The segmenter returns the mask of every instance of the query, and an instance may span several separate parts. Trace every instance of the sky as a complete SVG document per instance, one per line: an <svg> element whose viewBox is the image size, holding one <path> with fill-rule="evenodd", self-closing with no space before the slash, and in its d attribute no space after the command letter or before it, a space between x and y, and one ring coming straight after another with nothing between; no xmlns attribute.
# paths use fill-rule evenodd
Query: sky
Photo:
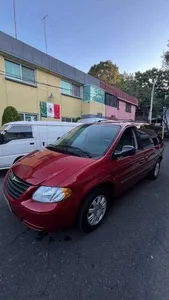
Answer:
<svg viewBox="0 0 169 300"><path fill-rule="evenodd" d="M99 63L101 61L110 60L119 67L120 72L124 72L133 73L137 71L144 71L153 67L161 68L161 57L169 39L169 0L15 0L18 39L45 52L44 31L42 19L47 13L46 23L48 54L57 58L85 72L89 70L91 65ZM0 30L10 35L14 36L13 0L0 0Z"/></svg>

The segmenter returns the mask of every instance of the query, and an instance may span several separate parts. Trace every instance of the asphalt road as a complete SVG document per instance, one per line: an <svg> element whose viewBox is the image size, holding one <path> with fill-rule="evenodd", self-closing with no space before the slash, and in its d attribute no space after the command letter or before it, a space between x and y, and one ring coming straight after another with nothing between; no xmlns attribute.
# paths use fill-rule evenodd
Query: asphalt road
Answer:
<svg viewBox="0 0 169 300"><path fill-rule="evenodd" d="M100 229L88 235L83 235L74 229L56 233L52 237L47 236L40 240L34 232L25 228L10 212L2 196L2 191L0 187L0 300L67 300L101 300L169 300L169 154L169 144L166 144L165 155L160 175L157 181L144 180L115 202L106 220ZM3 178L3 173L0 173L0 185Z"/></svg>

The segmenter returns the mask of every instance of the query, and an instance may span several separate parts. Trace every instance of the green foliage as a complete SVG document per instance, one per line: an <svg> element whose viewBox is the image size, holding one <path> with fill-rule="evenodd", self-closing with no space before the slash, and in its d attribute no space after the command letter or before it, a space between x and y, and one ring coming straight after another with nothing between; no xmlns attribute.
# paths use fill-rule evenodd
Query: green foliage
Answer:
<svg viewBox="0 0 169 300"><path fill-rule="evenodd" d="M155 117L162 114L163 110L163 105L164 107L167 103L169 107L169 97L167 100L166 95L169 95L169 69L161 69L153 68L144 72L139 71L134 74L136 75L130 74L125 73L120 75L117 65L112 63L109 59L106 61L102 61L98 64L91 66L89 73L91 75L111 85L115 85L118 88L124 91L130 95L138 98L138 111L142 112L147 116L149 112L152 89L154 81L156 81L154 93L153 112L153 116ZM169 66L169 50L166 53L166 64L168 60L168 68Z"/></svg>
<svg viewBox="0 0 169 300"><path fill-rule="evenodd" d="M78 116L74 122L77 122L82 119L79 117Z"/></svg>
<svg viewBox="0 0 169 300"><path fill-rule="evenodd" d="M169 50L167 50L166 50L163 55L163 65L165 69L169 69ZM167 45L168 49L169 49L169 41Z"/></svg>
<svg viewBox="0 0 169 300"><path fill-rule="evenodd" d="M10 106L9 106L5 108L3 113L2 120L2 125L9 122L18 121L20 120L20 118L17 111L14 107Z"/></svg>
<svg viewBox="0 0 169 300"><path fill-rule="evenodd" d="M123 74L123 78L121 82L119 82L118 87L122 89L129 94L138 98L139 103L137 104L139 105L138 109L145 112L146 116L147 115L150 108L150 103L152 88L154 81L156 81L154 95L153 112L154 116L160 115L162 114L163 106L167 105L166 104L166 101L169 102L169 98L167 101L166 95L169 94L169 71L165 70L161 70L154 68L143 72L136 72L134 76L130 74Z"/></svg>
<svg viewBox="0 0 169 300"><path fill-rule="evenodd" d="M115 84L119 81L119 77L120 75L119 70L116 64L113 64L112 61L108 60L106 61L102 61L99 63L92 66L91 67L88 73L89 74L111 85Z"/></svg>

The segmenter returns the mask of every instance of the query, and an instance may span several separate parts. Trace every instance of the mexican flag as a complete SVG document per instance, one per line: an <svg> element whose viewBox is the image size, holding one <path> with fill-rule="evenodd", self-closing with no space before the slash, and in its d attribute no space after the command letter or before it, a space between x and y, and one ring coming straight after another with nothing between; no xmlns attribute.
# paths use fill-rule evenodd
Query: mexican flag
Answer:
<svg viewBox="0 0 169 300"><path fill-rule="evenodd" d="M40 113L41 117L49 117L57 119L60 119L60 105L46 102L40 102Z"/></svg>

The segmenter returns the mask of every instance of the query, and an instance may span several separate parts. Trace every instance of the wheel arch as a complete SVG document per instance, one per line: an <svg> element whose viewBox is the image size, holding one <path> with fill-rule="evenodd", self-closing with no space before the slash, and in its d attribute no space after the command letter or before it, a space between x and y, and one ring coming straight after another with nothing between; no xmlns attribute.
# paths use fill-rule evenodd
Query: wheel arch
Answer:
<svg viewBox="0 0 169 300"><path fill-rule="evenodd" d="M13 162L14 165L18 160L22 158L24 156L20 156L16 158Z"/></svg>

